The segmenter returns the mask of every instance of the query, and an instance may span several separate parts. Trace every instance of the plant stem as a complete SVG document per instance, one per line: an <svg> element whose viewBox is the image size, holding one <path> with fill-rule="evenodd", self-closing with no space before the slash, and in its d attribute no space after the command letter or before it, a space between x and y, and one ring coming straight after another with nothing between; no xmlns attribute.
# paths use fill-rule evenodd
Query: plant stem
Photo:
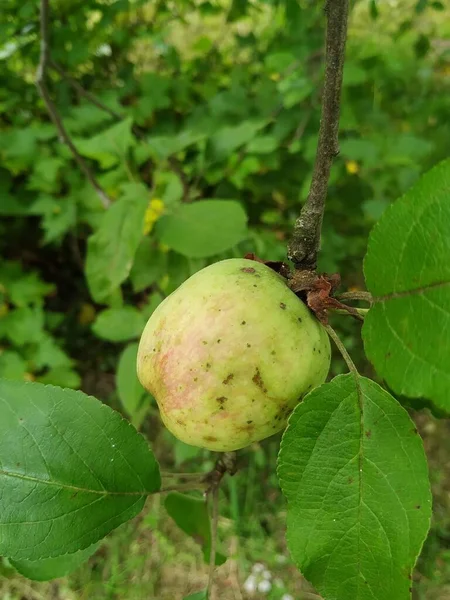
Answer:
<svg viewBox="0 0 450 600"><path fill-rule="evenodd" d="M345 347L340 339L337 334L332 327L328 325L324 325L327 332L330 337L334 342L339 350L345 361L351 373L358 379L359 375L356 367Z"/></svg>
<svg viewBox="0 0 450 600"><path fill-rule="evenodd" d="M169 485L164 486L160 488L161 489L154 493L158 494L173 491L180 491L178 492L187 491L192 491L196 490L200 491L205 492L207 488L207 484L204 482L198 481L200 482L194 483L194 482Z"/></svg>
<svg viewBox="0 0 450 600"><path fill-rule="evenodd" d="M207 600L210 600L210 596L212 588L216 558L217 532L219 512L219 486L215 486L211 494L212 498L212 509L211 532L211 539L210 556L208 580L207 591L206 596Z"/></svg>
<svg viewBox="0 0 450 600"><path fill-rule="evenodd" d="M51 119L58 131L60 137L69 148L80 169L97 193L104 208L108 208L111 203L110 199L98 183L94 175L83 158L78 152L63 124L57 108L51 97L46 83L47 75L47 70L50 60L49 25L49 0L41 0L40 11L40 26L41 32L40 59L36 75L36 85L49 113Z"/></svg>
<svg viewBox="0 0 450 600"><path fill-rule="evenodd" d="M295 224L292 238L288 246L288 256L293 262L297 270L315 270L320 242L321 231L329 178L333 159L339 153L338 138L341 92L349 7L349 0L327 0L325 6L327 21L325 67L325 76L322 97L322 110L317 149L311 184L307 199Z"/></svg>

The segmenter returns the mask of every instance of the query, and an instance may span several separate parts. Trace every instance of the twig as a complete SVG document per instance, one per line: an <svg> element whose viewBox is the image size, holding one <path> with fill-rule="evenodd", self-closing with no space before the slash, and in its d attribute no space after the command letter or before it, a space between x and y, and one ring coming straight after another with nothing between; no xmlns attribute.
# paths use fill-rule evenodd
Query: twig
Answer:
<svg viewBox="0 0 450 600"><path fill-rule="evenodd" d="M77 91L80 96L85 97L89 101L100 109L107 113L112 117L117 120L122 120L124 116L116 112L103 103L94 95L90 92L86 90L74 79L65 72L53 59L49 58L49 66L54 70L64 79Z"/></svg>
<svg viewBox="0 0 450 600"><path fill-rule="evenodd" d="M89 182L95 190L105 208L109 207L111 203L110 199L101 187L85 161L78 152L64 126L56 106L50 96L46 82L47 70L50 60L49 29L49 0L41 0L40 11L40 26L41 32L40 59L36 75L36 84L46 106L52 121L56 127L61 138L70 149L80 169L84 174Z"/></svg>
<svg viewBox="0 0 450 600"><path fill-rule="evenodd" d="M370 304L374 303L373 302L373 298L370 292L364 291L351 291L347 292L336 295L338 299L346 301L364 301Z"/></svg>
<svg viewBox="0 0 450 600"><path fill-rule="evenodd" d="M340 109L340 102L349 6L349 0L327 0L325 7L327 18L325 73L324 86L322 96L322 111L317 150L311 185L306 202L294 226L293 235L288 247L288 256L294 263L297 269L315 270L320 241L321 230L329 177L333 159L339 153L338 136Z"/></svg>

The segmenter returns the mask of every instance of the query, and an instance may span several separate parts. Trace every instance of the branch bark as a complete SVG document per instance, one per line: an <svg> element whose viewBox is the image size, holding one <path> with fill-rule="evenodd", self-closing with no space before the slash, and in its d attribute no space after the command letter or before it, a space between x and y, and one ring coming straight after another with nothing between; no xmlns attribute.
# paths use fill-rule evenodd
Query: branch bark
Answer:
<svg viewBox="0 0 450 600"><path fill-rule="evenodd" d="M298 270L315 270L320 242L321 231L329 178L333 159L339 153L338 138L341 92L349 7L349 0L326 0L325 10L327 19L325 69L325 76L322 97L322 110L317 149L312 180L307 199L295 224L292 238L288 247L288 256Z"/></svg>
<svg viewBox="0 0 450 600"><path fill-rule="evenodd" d="M80 169L97 193L104 207L107 208L112 204L110 199L101 187L83 157L79 154L68 133L64 126L57 108L50 95L47 85L47 72L51 59L50 54L49 31L49 0L41 0L40 11L40 26L41 32L40 55L40 59L36 75L36 85L49 113L50 118L56 127L60 136L63 141L69 148Z"/></svg>

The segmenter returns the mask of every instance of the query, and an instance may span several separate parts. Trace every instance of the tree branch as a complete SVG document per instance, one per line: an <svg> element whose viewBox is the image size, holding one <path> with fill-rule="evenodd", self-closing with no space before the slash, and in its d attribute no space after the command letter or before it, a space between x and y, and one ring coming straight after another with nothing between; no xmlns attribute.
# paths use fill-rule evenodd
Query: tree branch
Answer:
<svg viewBox="0 0 450 600"><path fill-rule="evenodd" d="M325 76L322 97L322 110L317 150L311 185L307 199L295 224L293 235L288 247L288 257L294 262L296 269L315 270L320 242L321 230L329 177L333 159L339 153L338 136L340 109L340 103L349 7L349 0L327 0L325 7L327 19L325 70Z"/></svg>
<svg viewBox="0 0 450 600"><path fill-rule="evenodd" d="M84 159L78 152L63 124L57 108L50 96L46 81L47 75L47 71L50 61L49 28L49 0L41 0L40 11L41 44L40 59L36 75L36 85L49 113L51 119L56 127L61 138L71 151L80 169L84 174L89 182L95 190L105 208L110 207L111 201L101 187Z"/></svg>

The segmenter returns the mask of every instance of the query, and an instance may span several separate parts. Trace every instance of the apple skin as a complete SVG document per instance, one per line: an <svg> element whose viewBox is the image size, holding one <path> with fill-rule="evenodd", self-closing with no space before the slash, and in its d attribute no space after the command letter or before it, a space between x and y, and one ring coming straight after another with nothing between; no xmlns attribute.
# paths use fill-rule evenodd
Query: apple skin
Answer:
<svg viewBox="0 0 450 600"><path fill-rule="evenodd" d="M163 422L176 437L186 443L216 451L233 451L270 436L284 429L292 409L313 389L325 381L330 367L330 342L325 329L302 301L288 288L284 279L266 265L247 259L228 259L209 266L194 274L160 304L149 319L140 340L137 362L138 376L142 384L157 400Z"/></svg>

